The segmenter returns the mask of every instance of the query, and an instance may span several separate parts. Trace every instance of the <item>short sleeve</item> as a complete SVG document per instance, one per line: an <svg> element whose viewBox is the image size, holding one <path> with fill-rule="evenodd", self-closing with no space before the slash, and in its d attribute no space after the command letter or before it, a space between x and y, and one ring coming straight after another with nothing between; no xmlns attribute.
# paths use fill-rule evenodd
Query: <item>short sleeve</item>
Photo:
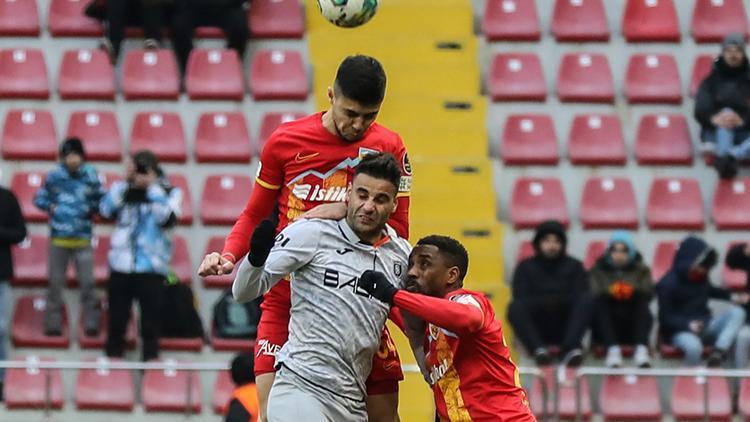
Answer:
<svg viewBox="0 0 750 422"><path fill-rule="evenodd" d="M278 132L277 130L266 143L262 150L256 175L256 182L267 189L277 190L282 187L284 174L283 167L283 162L280 156L282 151L279 151Z"/></svg>
<svg viewBox="0 0 750 422"><path fill-rule="evenodd" d="M400 136L396 135L396 140L395 151L392 152L399 162L402 175L399 186L398 196L409 196L411 191L412 181L412 168L406 147Z"/></svg>

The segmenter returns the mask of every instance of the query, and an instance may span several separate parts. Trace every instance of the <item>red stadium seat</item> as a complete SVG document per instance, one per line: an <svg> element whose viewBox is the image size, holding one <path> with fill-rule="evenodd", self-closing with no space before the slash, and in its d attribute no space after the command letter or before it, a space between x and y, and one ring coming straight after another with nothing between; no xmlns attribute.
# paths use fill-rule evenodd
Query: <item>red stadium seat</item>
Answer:
<svg viewBox="0 0 750 422"><path fill-rule="evenodd" d="M101 36L103 32L102 24L97 20L87 17L83 12L89 2L78 0L52 0L49 2L48 27L50 32L53 37L77 36Z"/></svg>
<svg viewBox="0 0 750 422"><path fill-rule="evenodd" d="M623 33L627 42L679 42L681 37L677 15L673 0L627 0L623 17L622 26Z"/></svg>
<svg viewBox="0 0 750 422"><path fill-rule="evenodd" d="M630 57L624 84L624 93L629 103L663 103L678 104L682 102L681 85L677 64L673 56L664 54L635 54Z"/></svg>
<svg viewBox="0 0 750 422"><path fill-rule="evenodd" d="M248 163L252 157L250 136L244 115L240 112L208 112L201 114L198 122L195 139L195 158L197 162L236 163Z"/></svg>
<svg viewBox="0 0 750 422"><path fill-rule="evenodd" d="M208 176L205 181L202 193L200 211L202 224L225 225L229 225L233 224L243 210L250 195L253 183L250 177L242 174L226 175L216 175Z"/></svg>
<svg viewBox="0 0 750 422"><path fill-rule="evenodd" d="M521 242L521 243L516 256L516 263L521 261L534 255L535 253L533 245L530 240L525 240Z"/></svg>
<svg viewBox="0 0 750 422"><path fill-rule="evenodd" d="M716 56L712 54L704 54L696 57L693 67L691 77L689 91L690 97L695 96L699 87L702 82L710 73L714 62L716 58Z"/></svg>
<svg viewBox="0 0 750 422"><path fill-rule="evenodd" d="M307 115L306 113L300 112L268 112L263 117L261 124L258 142L256 151L260 153L267 140L276 129L283 123L299 119Z"/></svg>
<svg viewBox="0 0 750 422"><path fill-rule="evenodd" d="M177 338L161 337L159 341L161 351L162 350L192 352L201 352L203 347L204 341L203 337L185 338Z"/></svg>
<svg viewBox="0 0 750 422"><path fill-rule="evenodd" d="M103 111L91 110L89 111L76 111L71 114L68 123L66 137L77 137L81 139L85 147L87 161L105 161L120 162L122 157L122 142L116 116L112 111Z"/></svg>
<svg viewBox="0 0 750 422"><path fill-rule="evenodd" d="M162 49L158 50L128 50L122 67L121 86L125 100L157 99L166 100L177 100L179 96L179 82L178 69L175 57L171 50Z"/></svg>
<svg viewBox="0 0 750 422"><path fill-rule="evenodd" d="M722 266L722 271L721 276L724 286L729 289L737 291L747 291L747 272L743 270L736 270L730 269L725 262ZM730 248L738 244L748 242L732 241L727 246L726 252L728 252Z"/></svg>
<svg viewBox="0 0 750 422"><path fill-rule="evenodd" d="M131 154L142 149L149 149L155 153L161 161L182 163L186 161L187 156L185 136L182 123L178 114L173 112L140 112L134 117L131 134L130 149Z"/></svg>
<svg viewBox="0 0 750 422"><path fill-rule="evenodd" d="M603 378L599 398L602 413L605 421L661 421L661 414L660 391L656 378L649 376L607 376Z"/></svg>
<svg viewBox="0 0 750 422"><path fill-rule="evenodd" d="M710 377L676 377L673 381L671 397L672 413L676 420L704 420L704 383L708 382L709 420L714 421L730 421L732 417L732 400L729 385L726 378Z"/></svg>
<svg viewBox="0 0 750 422"><path fill-rule="evenodd" d="M552 33L558 42L583 42L608 41L610 36L604 5L602 0L556 0L552 20Z"/></svg>
<svg viewBox="0 0 750 422"><path fill-rule="evenodd" d="M235 277L236 271L236 266L232 273L228 275L218 276L211 276L203 278L203 285L207 288L220 288L225 289L231 287ZM205 251L205 256L213 252L220 252L221 254L225 240L225 236L213 236L208 239ZM237 261L238 261L244 257L238 257Z"/></svg>
<svg viewBox="0 0 750 422"><path fill-rule="evenodd" d="M694 39L698 43L721 42L726 35L730 33L739 33L744 34L747 39L748 32L748 24L746 16L746 11L744 6L742 0L697 0L694 4L691 26L691 32Z"/></svg>
<svg viewBox="0 0 750 422"><path fill-rule="evenodd" d="M536 41L540 39L541 35L538 16L535 3L522 0L487 0L483 16L482 29L488 41Z"/></svg>
<svg viewBox="0 0 750 422"><path fill-rule="evenodd" d="M58 155L57 137L52 115L48 110L28 110L12 109L7 112L2 133L2 157L9 160L56 160Z"/></svg>
<svg viewBox="0 0 750 422"><path fill-rule="evenodd" d="M45 60L41 50L37 49L6 49L0 51L0 98L35 99L48 99L50 91Z"/></svg>
<svg viewBox="0 0 750 422"><path fill-rule="evenodd" d="M215 414L223 414L225 408L230 401L235 387L231 378L229 371L220 371L217 375L213 390L212 407Z"/></svg>
<svg viewBox="0 0 750 422"><path fill-rule="evenodd" d="M629 179L623 178L591 177L587 180L583 190L580 207L580 217L584 229L606 229L619 228L638 229L638 210L633 187Z"/></svg>
<svg viewBox="0 0 750 422"><path fill-rule="evenodd" d="M179 224L191 225L193 222L193 218L192 195L187 180L184 175L178 174L169 174L168 178L171 184L182 191L183 195L181 209L181 215L178 220Z"/></svg>
<svg viewBox="0 0 750 422"><path fill-rule="evenodd" d="M108 56L102 49L81 49L79 50L69 50L64 53L60 67L58 83L58 93L63 100L74 99L113 100L115 96L115 84L113 67Z"/></svg>
<svg viewBox="0 0 750 422"><path fill-rule="evenodd" d="M739 414L744 422L750 420L750 378L742 378L740 382L738 402L738 406Z"/></svg>
<svg viewBox="0 0 750 422"><path fill-rule="evenodd" d="M14 174L11 183L10 188L17 197L23 216L27 222L46 222L48 217L47 213L37 208L33 203L33 199L36 192L44 183L46 174L38 172L19 172Z"/></svg>
<svg viewBox="0 0 750 422"><path fill-rule="evenodd" d="M626 161L626 154L622 129L620 121L617 115L587 114L587 115L576 115L572 123L568 139L568 152L570 160L574 165L624 165Z"/></svg>
<svg viewBox="0 0 750 422"><path fill-rule="evenodd" d="M185 80L186 90L191 100L230 100L241 101L244 95L244 84L241 63L236 51L231 49L193 49L190 54L187 66Z"/></svg>
<svg viewBox="0 0 750 422"><path fill-rule="evenodd" d="M40 32L39 17L36 0L2 0L0 3L0 36L38 36Z"/></svg>
<svg viewBox="0 0 750 422"><path fill-rule="evenodd" d="M635 155L639 165L691 165L693 161L692 141L687 122L684 116L680 114L648 114L642 116L638 126L635 144Z"/></svg>
<svg viewBox="0 0 750 422"><path fill-rule="evenodd" d="M252 59L249 78L250 84L250 90L255 100L306 100L309 90L309 81L300 52L288 50L261 50L256 52Z"/></svg>
<svg viewBox="0 0 750 422"><path fill-rule="evenodd" d="M648 198L646 217L647 225L651 229L703 230L704 226L704 216L703 203L699 185L695 179L683 178L656 178L652 182Z"/></svg>
<svg viewBox="0 0 750 422"><path fill-rule="evenodd" d="M46 303L45 297L41 296L23 296L16 299L12 319L11 338L15 347L53 348L62 348L67 349L70 343L67 310L64 302L62 309L62 335L58 336L48 336L44 334L43 322Z"/></svg>
<svg viewBox="0 0 750 422"><path fill-rule="evenodd" d="M103 287L109 278L109 272L108 255L111 244L111 240L109 236L99 236L93 235L91 244L94 249L94 278L97 286ZM79 283L75 276L74 267L72 261L68 267L67 276L68 287L78 287Z"/></svg>
<svg viewBox="0 0 750 422"><path fill-rule="evenodd" d="M193 269L190 258L187 241L184 236L178 235L173 236L173 248L171 262L171 267L178 279L184 283L191 284L192 282Z"/></svg>
<svg viewBox="0 0 750 422"><path fill-rule="evenodd" d="M47 266L48 258L49 239L45 236L39 235L30 235L22 243L12 246L11 250L14 267L14 275L12 281L12 286L22 286L26 287L37 286L46 286L48 283L48 270Z"/></svg>
<svg viewBox="0 0 750 422"><path fill-rule="evenodd" d="M559 415L561 419L575 419L576 415L576 391L574 387L566 384L560 386L559 393ZM542 388L540 380L535 377L530 390L530 406L535 415L542 420L541 416L543 412ZM581 403L581 414L584 420L590 420L592 415L589 383L587 377L582 377L580 381ZM549 367L541 368L545 375L546 383L549 393L546 405L546 415L550 416L554 414L555 407L554 402L555 399L552 386L555 385L554 378L556 374L555 368ZM568 380L573 381L575 377L575 370L571 369L566 369L566 376Z"/></svg>
<svg viewBox="0 0 750 422"><path fill-rule="evenodd" d="M255 341L251 339L235 339L218 337L215 331L215 327L212 321L212 325L210 337L210 342L213 350L216 351L245 352L254 350Z"/></svg>
<svg viewBox="0 0 750 422"><path fill-rule="evenodd" d="M56 359L34 356L28 356L24 358L14 360L24 362L28 365L28 369L8 369L4 384L4 399L7 409L33 409L38 410L48 406L53 409L62 409L64 398L64 389L61 370L50 370L39 369L36 365L41 362L52 362ZM49 370L50 377L46 376Z"/></svg>
<svg viewBox="0 0 750 422"><path fill-rule="evenodd" d="M141 395L144 408L148 412L183 412L188 411L198 414L201 410L200 376L198 372L168 370L146 370L144 374ZM191 387L188 391L188 381Z"/></svg>
<svg viewBox="0 0 750 422"><path fill-rule="evenodd" d="M607 246L607 241L602 241L596 240L590 242L587 247L586 252L583 263L584 266L587 270L591 268L602 255L606 252Z"/></svg>
<svg viewBox="0 0 750 422"><path fill-rule="evenodd" d="M488 85L489 93L494 101L545 101L547 95L545 82L540 60L535 54L527 53L502 53L495 56L491 66Z"/></svg>
<svg viewBox="0 0 750 422"><path fill-rule="evenodd" d="M97 336L87 336L84 329L83 312L80 313L78 323L78 333L77 338L81 349L102 349L105 347L108 331L108 302L106 298L101 299L101 306L99 332ZM137 333L135 316L131 311L131 316L127 326L125 336L126 347L130 350L135 349Z"/></svg>
<svg viewBox="0 0 750 422"><path fill-rule="evenodd" d="M255 39L274 38L302 38L305 31L305 26L303 12L298 1L294 0L255 0L250 9L248 18L251 38Z"/></svg>
<svg viewBox="0 0 750 422"><path fill-rule="evenodd" d="M93 369L83 369L78 372L75 388L75 398L76 408L81 410L133 411L135 400L135 391L132 374L127 370L111 370L105 367L110 360L104 356L94 359L90 359L86 361L101 363L101 368ZM122 359L110 359L114 361L122 361Z"/></svg>
<svg viewBox="0 0 750 422"><path fill-rule="evenodd" d="M614 86L608 58L602 54L590 54L568 53L563 56L558 72L557 85L557 94L561 102L581 102L614 103Z"/></svg>
<svg viewBox="0 0 750 422"><path fill-rule="evenodd" d="M718 230L745 230L750 229L750 216L747 212L750 207L750 179L746 177L732 180L719 180L716 188L714 192L712 207L712 217L715 225Z"/></svg>
<svg viewBox="0 0 750 422"><path fill-rule="evenodd" d="M678 244L676 241L660 241L656 245L652 261L651 270L652 279L654 283L658 282L671 268L673 260Z"/></svg>
<svg viewBox="0 0 750 422"><path fill-rule="evenodd" d="M555 219L567 226L569 222L567 207L562 185L559 178L525 178L517 178L514 187L510 207L510 215L515 229L534 228L540 223L546 220Z"/></svg>
<svg viewBox="0 0 750 422"><path fill-rule="evenodd" d="M556 165L559 160L557 140L552 119L549 115L535 114L518 114L508 116L502 137L500 148L500 154L503 161L506 165L528 165L539 164Z"/></svg>

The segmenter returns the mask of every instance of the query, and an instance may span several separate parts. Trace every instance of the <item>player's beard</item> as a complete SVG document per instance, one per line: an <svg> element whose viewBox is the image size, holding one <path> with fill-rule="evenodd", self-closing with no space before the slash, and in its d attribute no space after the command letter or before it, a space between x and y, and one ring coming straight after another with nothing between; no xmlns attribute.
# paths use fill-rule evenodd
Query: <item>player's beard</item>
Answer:
<svg viewBox="0 0 750 422"><path fill-rule="evenodd" d="M344 135L342 131L339 128L338 124L337 124L334 119L334 125L333 125L339 137L343 139L347 142L352 143L356 142L362 139L366 131L364 131L353 139L350 138Z"/></svg>

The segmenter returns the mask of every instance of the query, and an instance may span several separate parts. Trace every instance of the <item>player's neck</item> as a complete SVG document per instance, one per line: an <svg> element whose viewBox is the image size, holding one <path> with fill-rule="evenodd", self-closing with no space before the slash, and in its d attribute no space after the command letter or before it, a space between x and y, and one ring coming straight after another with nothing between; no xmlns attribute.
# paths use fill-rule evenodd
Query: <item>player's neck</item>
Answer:
<svg viewBox="0 0 750 422"><path fill-rule="evenodd" d="M322 113L321 121L322 125L326 131L335 136L339 136L337 129L333 120L332 114L330 109Z"/></svg>

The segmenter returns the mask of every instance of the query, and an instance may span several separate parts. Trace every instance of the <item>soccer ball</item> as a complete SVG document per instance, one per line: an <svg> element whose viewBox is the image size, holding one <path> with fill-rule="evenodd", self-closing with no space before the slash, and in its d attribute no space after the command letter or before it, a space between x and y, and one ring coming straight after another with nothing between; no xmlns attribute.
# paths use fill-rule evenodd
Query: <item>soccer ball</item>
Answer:
<svg viewBox="0 0 750 422"><path fill-rule="evenodd" d="M365 24L375 15L378 5L378 0L316 0L322 16L332 23L340 27L356 27Z"/></svg>

